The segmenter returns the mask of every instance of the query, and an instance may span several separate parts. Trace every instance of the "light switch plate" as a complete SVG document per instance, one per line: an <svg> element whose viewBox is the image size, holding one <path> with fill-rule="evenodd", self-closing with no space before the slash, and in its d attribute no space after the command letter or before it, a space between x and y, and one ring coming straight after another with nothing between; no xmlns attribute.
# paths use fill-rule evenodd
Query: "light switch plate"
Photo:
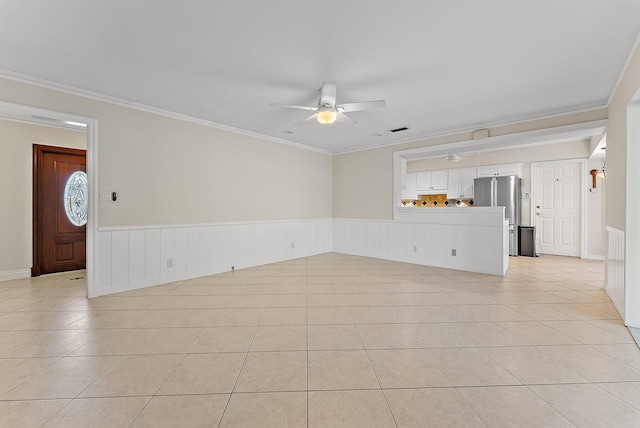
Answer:
<svg viewBox="0 0 640 428"><path fill-rule="evenodd" d="M102 201L107 201L111 200L111 196L110 192L100 192L99 195L99 199Z"/></svg>

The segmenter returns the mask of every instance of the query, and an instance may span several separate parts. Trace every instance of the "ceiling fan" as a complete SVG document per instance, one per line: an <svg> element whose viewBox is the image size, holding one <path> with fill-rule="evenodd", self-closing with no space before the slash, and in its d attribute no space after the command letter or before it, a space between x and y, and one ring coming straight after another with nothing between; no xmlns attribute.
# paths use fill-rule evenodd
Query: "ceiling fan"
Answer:
<svg viewBox="0 0 640 428"><path fill-rule="evenodd" d="M305 106L271 103L270 106L274 106L302 110L313 111L314 114L294 124L294 126L298 126L314 118L321 124L331 124L343 118L346 118L354 123L358 123L354 119L348 116L347 113L369 109L384 107L386 102L382 100L369 101L341 104L336 104L336 85L324 82L322 87L319 101L317 106Z"/></svg>
<svg viewBox="0 0 640 428"><path fill-rule="evenodd" d="M474 151L470 151L468 152L454 153L445 155L445 160L456 163L462 161L460 160L464 160L467 156L478 154L480 152Z"/></svg>

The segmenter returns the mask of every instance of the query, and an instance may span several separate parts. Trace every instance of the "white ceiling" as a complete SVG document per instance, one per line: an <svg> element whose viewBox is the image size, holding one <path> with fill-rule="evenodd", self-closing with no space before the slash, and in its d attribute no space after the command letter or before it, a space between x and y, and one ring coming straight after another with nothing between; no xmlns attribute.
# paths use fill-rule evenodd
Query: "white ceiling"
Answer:
<svg viewBox="0 0 640 428"><path fill-rule="evenodd" d="M640 32L640 0L414 0L400 1L330 0L318 1L288 0L236 0L198 1L118 0L102 1L70 0L25 0L0 2L0 74L38 79L182 114L275 139L302 144L336 153L577 110L605 106ZM307 123L298 127L291 126L310 113L268 106L270 102L315 105L323 81L338 85L338 103L386 99L386 108L352 113L358 125ZM408 126L410 130L393 135L388 129Z"/></svg>

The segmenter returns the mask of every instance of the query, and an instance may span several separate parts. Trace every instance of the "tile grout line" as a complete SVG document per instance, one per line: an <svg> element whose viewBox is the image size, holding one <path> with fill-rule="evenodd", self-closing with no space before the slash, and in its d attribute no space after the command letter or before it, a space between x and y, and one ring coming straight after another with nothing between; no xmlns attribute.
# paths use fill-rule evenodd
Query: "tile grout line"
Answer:
<svg viewBox="0 0 640 428"><path fill-rule="evenodd" d="M268 305L268 301L263 308L262 313L252 337L247 350L244 357L243 361L230 393L223 410L220 415L220 419L217 426L219 428L221 425L230 402L232 398L239 379L241 375L249 355L250 351L263 319ZM248 277L252 277L256 271L255 271ZM238 307L233 309L239 309Z"/></svg>
<svg viewBox="0 0 640 428"><path fill-rule="evenodd" d="M396 428L398 428L398 424L395 416L393 412L387 396L383 388L378 375L376 372L369 355L369 350L364 346L364 342L362 338L361 334L356 325L354 320L349 310L349 314L352 319L353 324L359 339L363 347L363 351L364 351L372 371L376 379L378 386L387 405L388 412L391 416ZM347 306L348 311L350 306Z"/></svg>

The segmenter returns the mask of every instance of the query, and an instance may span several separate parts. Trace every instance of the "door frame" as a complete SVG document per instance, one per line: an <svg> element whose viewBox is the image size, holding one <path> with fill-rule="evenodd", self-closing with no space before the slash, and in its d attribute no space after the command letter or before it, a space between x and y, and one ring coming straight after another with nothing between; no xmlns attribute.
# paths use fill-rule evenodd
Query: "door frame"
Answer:
<svg viewBox="0 0 640 428"><path fill-rule="evenodd" d="M539 196L536 191L538 187L538 176L536 167L546 165L573 162L579 164L580 184L580 189L578 192L580 196L580 208L579 213L580 217L579 238L579 257L583 259L587 257L586 236L587 236L586 225L586 208L587 188L586 184L587 158L573 158L553 161L535 162L531 162L531 205L530 207L531 225L537 228L537 218L535 212ZM535 245L538 246L539 234L536 234L536 241Z"/></svg>
<svg viewBox="0 0 640 428"><path fill-rule="evenodd" d="M91 298L97 296L99 273L98 220L98 119L76 114L57 111L4 101L0 100L0 118L20 121L54 127L77 130L84 129L87 141L86 146L86 164L88 180L88 213L86 233L86 259L87 281L87 297Z"/></svg>
<svg viewBox="0 0 640 428"><path fill-rule="evenodd" d="M33 152L32 181L32 244L32 259L31 276L33 277L42 275L42 266L44 249L42 245L44 223L40 215L43 211L42 205L43 184L40 177L41 163L43 157L45 153L80 155L84 155L86 163L86 150L38 144L33 143L32 148ZM85 240L85 249L86 247L86 238Z"/></svg>

